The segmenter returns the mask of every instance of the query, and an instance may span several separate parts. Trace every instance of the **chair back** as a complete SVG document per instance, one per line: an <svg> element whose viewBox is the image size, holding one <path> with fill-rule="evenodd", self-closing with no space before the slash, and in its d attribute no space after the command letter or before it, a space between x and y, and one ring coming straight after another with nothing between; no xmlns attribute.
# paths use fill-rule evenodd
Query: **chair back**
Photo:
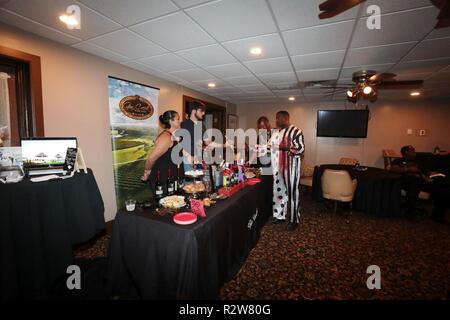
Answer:
<svg viewBox="0 0 450 320"><path fill-rule="evenodd" d="M322 188L323 197L327 199L340 201L345 202L349 202L353 200L353 199L357 184L357 179L353 180L348 172L344 170L338 170L326 169L323 173L321 178Z"/></svg>
<svg viewBox="0 0 450 320"><path fill-rule="evenodd" d="M344 165L356 165L358 162L359 161L355 158L350 158L342 157L341 159L340 157L339 164Z"/></svg>

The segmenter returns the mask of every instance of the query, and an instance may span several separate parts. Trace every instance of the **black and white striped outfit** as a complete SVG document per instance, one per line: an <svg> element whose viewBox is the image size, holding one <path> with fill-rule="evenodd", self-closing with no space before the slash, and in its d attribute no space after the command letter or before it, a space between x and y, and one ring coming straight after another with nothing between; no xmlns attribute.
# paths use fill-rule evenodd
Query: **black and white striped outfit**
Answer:
<svg viewBox="0 0 450 320"><path fill-rule="evenodd" d="M300 129L292 125L288 127L280 130L273 135L271 140L272 146L272 164L274 181L273 192L273 218L285 220L288 210L290 214L290 222L298 224L300 215L299 187L301 168L301 156L305 150L303 133ZM285 145L290 146L290 151L283 151L278 148L283 141Z"/></svg>

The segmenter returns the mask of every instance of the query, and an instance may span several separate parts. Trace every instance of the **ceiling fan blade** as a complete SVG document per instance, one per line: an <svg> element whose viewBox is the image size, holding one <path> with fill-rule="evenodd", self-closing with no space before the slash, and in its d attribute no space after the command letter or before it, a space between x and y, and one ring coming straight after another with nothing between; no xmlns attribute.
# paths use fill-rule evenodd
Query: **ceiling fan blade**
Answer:
<svg viewBox="0 0 450 320"><path fill-rule="evenodd" d="M435 27L435 29L439 29L443 28L450 27L450 18L448 19L439 20Z"/></svg>
<svg viewBox="0 0 450 320"><path fill-rule="evenodd" d="M320 11L324 11L319 14L319 18L321 19L325 19L333 17L359 4L365 1L366 0L327 0L319 5L319 7Z"/></svg>
<svg viewBox="0 0 450 320"><path fill-rule="evenodd" d="M395 78L396 74L390 73L382 73L380 74L376 74L369 78L369 81L374 82L378 82Z"/></svg>
<svg viewBox="0 0 450 320"><path fill-rule="evenodd" d="M413 80L397 81L393 80L395 81L384 81L380 83L377 87L379 89L388 89L386 90L393 89L416 89L421 88L424 82L423 80Z"/></svg>

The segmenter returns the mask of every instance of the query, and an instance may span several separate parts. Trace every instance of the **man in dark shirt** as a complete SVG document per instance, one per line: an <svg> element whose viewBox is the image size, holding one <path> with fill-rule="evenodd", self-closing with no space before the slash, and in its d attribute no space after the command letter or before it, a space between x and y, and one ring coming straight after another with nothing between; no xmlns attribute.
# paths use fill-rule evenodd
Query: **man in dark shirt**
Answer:
<svg viewBox="0 0 450 320"><path fill-rule="evenodd" d="M408 145L401 148L402 157L393 161L391 165L391 171L402 174L401 180L402 188L406 192L407 210L408 217L415 214L416 206L420 191L425 191L430 193L433 200L433 218L441 222L445 221L445 215L449 207L450 189L448 181L448 177L439 176L434 178L429 178L434 176L434 172L428 173L427 175L423 174L416 160L416 153L414 147L410 145Z"/></svg>
<svg viewBox="0 0 450 320"><path fill-rule="evenodd" d="M203 140L203 136L206 130L203 120L205 113L205 106L195 101L190 103L188 110L188 118L181 123L181 127L189 132L190 137L190 141L186 141L182 144L184 151L184 172L188 171L193 170L194 159L200 159L202 154Z"/></svg>

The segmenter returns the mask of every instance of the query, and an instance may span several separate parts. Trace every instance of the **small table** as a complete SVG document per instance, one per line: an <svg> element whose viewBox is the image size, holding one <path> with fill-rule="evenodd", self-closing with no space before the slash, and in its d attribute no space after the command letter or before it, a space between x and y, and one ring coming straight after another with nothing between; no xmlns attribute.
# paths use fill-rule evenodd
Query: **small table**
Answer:
<svg viewBox="0 0 450 320"><path fill-rule="evenodd" d="M97 231L105 228L103 200L91 169L86 173L77 173L71 178L63 180L39 182L35 183L27 180L14 184L0 184L0 202L1 206L0 225L0 299L15 299L19 298L34 299L44 299L49 297L51 288L59 278L66 273L66 268L73 263L73 245L83 243L96 235Z"/></svg>
<svg viewBox="0 0 450 320"><path fill-rule="evenodd" d="M354 209L357 210L380 215L393 216L399 215L401 211L401 186L400 175L380 168L368 167L366 171L362 171L356 170L354 166L333 164L326 164L315 167L313 177L313 198L317 201L323 201L321 179L323 172L327 169L340 170L344 170L348 171L353 179L357 179L358 183L353 202Z"/></svg>
<svg viewBox="0 0 450 320"><path fill-rule="evenodd" d="M263 177L263 182L253 186L247 186L228 199L220 200L211 207L206 209L206 218L199 217L196 223L189 225L178 225L174 223L170 214L163 216L158 215L152 210L137 209L133 212L119 211L116 216L108 253L108 263L107 278L111 296L147 299L218 299L221 286L237 273L259 238L260 231L271 213L272 177Z"/></svg>

